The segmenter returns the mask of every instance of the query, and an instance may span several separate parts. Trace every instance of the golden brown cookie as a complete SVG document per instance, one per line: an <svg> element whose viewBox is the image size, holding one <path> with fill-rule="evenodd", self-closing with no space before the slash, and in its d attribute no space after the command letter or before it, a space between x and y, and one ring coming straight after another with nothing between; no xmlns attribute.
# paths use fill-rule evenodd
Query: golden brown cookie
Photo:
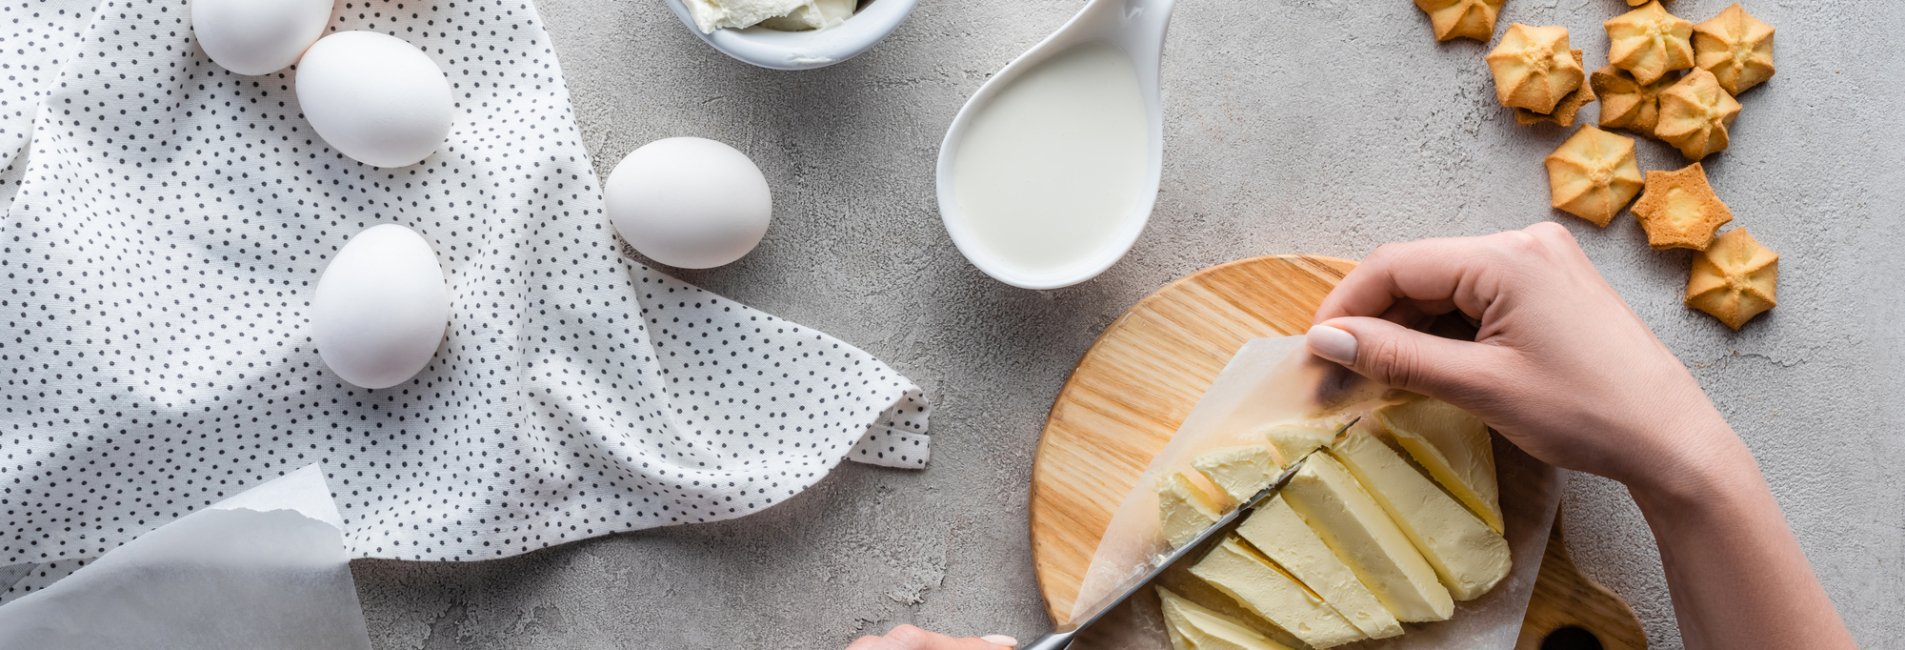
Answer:
<svg viewBox="0 0 1905 650"><path fill-rule="evenodd" d="M1685 299L1687 305L1710 314L1736 331L1752 318L1775 307L1778 270L1778 255L1758 242L1743 228L1738 228L1718 237L1707 250L1695 256L1692 263Z"/></svg>
<svg viewBox="0 0 1905 650"><path fill-rule="evenodd" d="M1658 93L1673 84L1677 78L1670 74L1651 84L1640 84L1619 68L1610 65L1591 73L1589 85L1602 102L1599 123L1601 127L1622 129L1653 137L1658 118Z"/></svg>
<svg viewBox="0 0 1905 650"><path fill-rule="evenodd" d="M1564 127L1572 126L1578 114L1579 110L1596 99L1595 91L1587 84L1583 84L1574 91L1565 96L1550 113L1541 114L1522 108L1514 108L1515 121L1523 125L1531 125L1542 122L1549 122ZM1582 50L1574 49L1571 54L1577 64L1583 64Z"/></svg>
<svg viewBox="0 0 1905 650"><path fill-rule="evenodd" d="M1428 15L1437 41L1446 41L1456 38L1468 38L1486 43L1491 39L1499 11L1506 0L1415 0L1416 6Z"/></svg>
<svg viewBox="0 0 1905 650"><path fill-rule="evenodd" d="M1611 133L1589 125L1580 128L1544 160L1551 187L1551 205L1604 228L1639 193L1643 185L1643 178L1635 157L1635 141L1631 138Z"/></svg>
<svg viewBox="0 0 1905 650"><path fill-rule="evenodd" d="M1729 143L1729 128L1741 109L1741 105L1719 85L1715 76L1704 69L1695 69L1672 86L1658 93L1658 122L1655 128L1656 137L1676 147L1690 160L1698 160L1726 148Z"/></svg>
<svg viewBox="0 0 1905 650"><path fill-rule="evenodd" d="M1683 248L1702 251L1709 247L1718 228L1732 220L1732 213L1711 188L1702 165L1698 162L1676 171L1651 170L1646 173L1644 191L1631 208L1647 235L1649 244L1654 249Z"/></svg>
<svg viewBox="0 0 1905 650"><path fill-rule="evenodd" d="M1585 82L1584 68L1572 57L1567 28L1557 26L1535 27L1514 22L1507 30L1498 46L1485 57L1494 78L1498 99L1505 106L1523 108L1543 114L1551 113L1559 102Z"/></svg>
<svg viewBox="0 0 1905 650"><path fill-rule="evenodd" d="M1650 3L1606 21L1604 27L1610 41L1608 56L1612 64L1629 72L1640 84L1652 83L1669 72L1693 67L1692 23L1669 13L1657 2Z"/></svg>
<svg viewBox="0 0 1905 650"><path fill-rule="evenodd" d="M1773 53L1774 28L1748 13L1737 2L1712 18L1694 26L1692 42L1695 53L1695 65L1712 73L1722 89L1736 96L1745 90L1767 80L1774 74Z"/></svg>

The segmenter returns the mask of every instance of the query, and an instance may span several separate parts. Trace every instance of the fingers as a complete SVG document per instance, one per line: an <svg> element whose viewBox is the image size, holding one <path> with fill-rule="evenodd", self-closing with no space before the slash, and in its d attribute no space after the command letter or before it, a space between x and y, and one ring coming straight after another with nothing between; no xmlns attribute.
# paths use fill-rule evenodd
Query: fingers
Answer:
<svg viewBox="0 0 1905 650"><path fill-rule="evenodd" d="M1437 315L1450 309L1435 310L1433 306L1428 306L1411 301L1401 301L1392 306L1380 315L1382 319L1414 329L1422 329L1437 320Z"/></svg>
<svg viewBox="0 0 1905 650"><path fill-rule="evenodd" d="M1468 401L1462 398L1483 384L1482 369L1498 366L1504 351L1493 346L1439 337L1414 330L1385 319L1367 317L1341 317L1312 327L1306 338L1312 352L1386 385L1458 403Z"/></svg>
<svg viewBox="0 0 1905 650"><path fill-rule="evenodd" d="M878 637L869 636L860 638L848 646L847 650L1009 650L1017 643L1006 637L994 635L983 638L956 638L931 632L912 625L902 624L894 628L885 635Z"/></svg>
<svg viewBox="0 0 1905 650"><path fill-rule="evenodd" d="M1459 239L1434 239L1384 245L1372 252L1336 286L1320 305L1315 316L1315 323L1346 316L1379 316L1404 301L1419 303L1419 310L1432 313L1434 308L1457 308L1477 318L1486 301L1469 300L1481 304L1461 304L1456 300L1459 293L1470 299L1483 297L1472 289L1480 270L1471 258L1484 247L1475 238Z"/></svg>
<svg viewBox="0 0 1905 650"><path fill-rule="evenodd" d="M1334 289L1317 310L1314 323L1345 316L1380 316L1402 304L1413 304L1413 310L1429 315L1438 315L1455 309L1478 321L1499 295L1504 280L1516 274L1515 267L1552 258L1563 249L1579 250L1564 227L1545 222L1526 229L1479 237L1432 239L1381 246L1373 252Z"/></svg>

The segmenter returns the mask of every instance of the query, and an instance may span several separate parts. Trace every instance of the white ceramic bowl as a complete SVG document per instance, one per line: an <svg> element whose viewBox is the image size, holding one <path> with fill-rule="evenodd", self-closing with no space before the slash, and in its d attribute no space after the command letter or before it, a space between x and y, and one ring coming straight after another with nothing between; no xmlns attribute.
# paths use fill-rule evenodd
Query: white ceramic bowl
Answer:
<svg viewBox="0 0 1905 650"><path fill-rule="evenodd" d="M665 0L669 7L692 33L717 50L735 59L765 68L780 70L799 70L823 67L844 61L870 49L898 27L916 6L918 0L870 0L841 25L821 30L798 32L787 32L758 27L738 30L720 29L711 34L704 34L696 27L688 10L681 0Z"/></svg>
<svg viewBox="0 0 1905 650"><path fill-rule="evenodd" d="M1134 245L1150 218L1160 188L1163 154L1162 108L1159 76L1166 30L1176 0L1091 0L1060 29L1012 61L980 86L955 116L941 144L936 167L936 198L942 221L956 247L978 269L997 280L1016 287L1039 290L1059 289L1092 279L1117 263ZM972 218L959 203L954 166L966 130L980 112L1019 77L1072 48L1098 42L1110 44L1131 59L1145 103L1147 151L1145 179L1131 205L1136 217L1120 221L1109 244L1057 270L1030 270L1006 261L980 242L971 225Z"/></svg>

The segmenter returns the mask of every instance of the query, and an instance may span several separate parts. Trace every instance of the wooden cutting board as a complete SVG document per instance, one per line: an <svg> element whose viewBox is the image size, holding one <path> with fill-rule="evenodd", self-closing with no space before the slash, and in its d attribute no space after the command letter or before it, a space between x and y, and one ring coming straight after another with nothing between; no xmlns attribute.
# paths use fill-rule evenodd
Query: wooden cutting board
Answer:
<svg viewBox="0 0 1905 650"><path fill-rule="evenodd" d="M1241 260L1206 269L1169 285L1139 302L1106 329L1080 362L1055 401L1037 451L1030 494L1031 543L1036 574L1051 617L1060 622L1069 613L1098 541L1120 502L1238 348L1252 338L1300 333L1307 329L1316 305L1356 263L1343 259L1303 256L1275 256ZM1557 519L1517 649L1568 650L1573 648L1644 649L1647 641L1629 604L1573 568Z"/></svg>

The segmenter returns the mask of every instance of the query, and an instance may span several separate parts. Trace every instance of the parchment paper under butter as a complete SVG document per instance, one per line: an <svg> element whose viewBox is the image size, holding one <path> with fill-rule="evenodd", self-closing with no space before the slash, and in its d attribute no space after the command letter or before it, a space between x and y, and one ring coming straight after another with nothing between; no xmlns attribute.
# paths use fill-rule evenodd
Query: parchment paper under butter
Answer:
<svg viewBox="0 0 1905 650"><path fill-rule="evenodd" d="M1189 467L1192 459L1206 450L1245 443L1267 424L1303 420L1331 426L1370 411L1390 401L1387 391L1308 354L1301 336L1255 339L1239 350L1119 506L1094 555L1071 616L1074 621L1131 577L1145 571L1152 559L1170 550L1160 531L1155 487L1160 478ZM1560 498L1561 476L1556 469L1532 458L1496 436L1494 443L1498 481L1513 566L1510 575L1485 596L1458 604L1451 621L1409 625L1404 636L1341 646L1355 649L1512 648L1519 633ZM1155 594L1144 594L1089 633L1078 647L1103 648L1161 649L1170 647Z"/></svg>

